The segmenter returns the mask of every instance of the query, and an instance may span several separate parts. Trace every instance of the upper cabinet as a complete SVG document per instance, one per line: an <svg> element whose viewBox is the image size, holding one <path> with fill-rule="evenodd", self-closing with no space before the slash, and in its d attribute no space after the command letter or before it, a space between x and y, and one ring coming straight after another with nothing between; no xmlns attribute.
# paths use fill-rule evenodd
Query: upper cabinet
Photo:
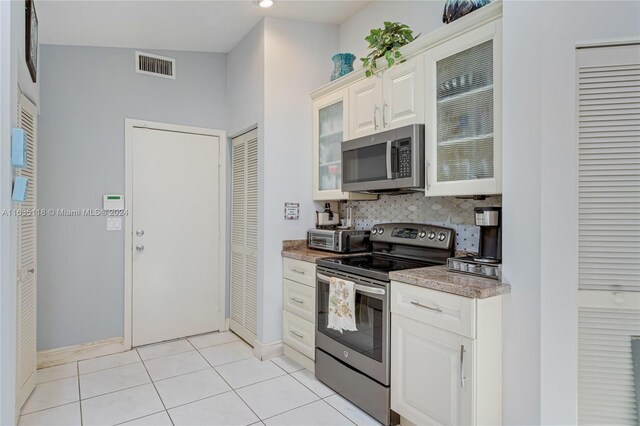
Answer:
<svg viewBox="0 0 640 426"><path fill-rule="evenodd" d="M382 75L383 91L382 114L382 124L385 129L391 129L417 123L422 123L424 119L424 84L425 80L423 54L387 70Z"/></svg>
<svg viewBox="0 0 640 426"><path fill-rule="evenodd" d="M349 102L348 89L345 88L314 101L313 107L313 200L332 200L365 199L375 198L375 196L359 194L352 194L341 190L342 173L341 148L342 141L348 139L347 132L348 114L347 116Z"/></svg>
<svg viewBox="0 0 640 426"><path fill-rule="evenodd" d="M426 167L427 179L426 196L484 195L501 193L502 163L501 113L502 109L502 79L501 18L467 32L427 51L425 56L426 78Z"/></svg>
<svg viewBox="0 0 640 426"><path fill-rule="evenodd" d="M313 105L314 200L370 199L372 195L342 192L341 141L417 123L425 124L426 196L464 196L500 194L502 190L502 0L493 2L453 22L427 34L423 34L413 42L401 48L405 62L388 68L384 59L378 61L379 70L374 76L366 78L364 69L356 70L312 92Z"/></svg>
<svg viewBox="0 0 640 426"><path fill-rule="evenodd" d="M424 109L424 60L422 56L416 56L401 64L380 72L373 76L358 81L349 86L349 94L350 108L349 112L350 138L355 138L368 135L378 131L387 130L423 121Z"/></svg>

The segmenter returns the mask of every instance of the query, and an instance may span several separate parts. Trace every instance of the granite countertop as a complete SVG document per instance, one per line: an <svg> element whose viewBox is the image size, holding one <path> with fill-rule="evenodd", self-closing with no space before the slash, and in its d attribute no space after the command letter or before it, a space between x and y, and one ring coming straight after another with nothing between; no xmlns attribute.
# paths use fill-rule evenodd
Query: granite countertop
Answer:
<svg viewBox="0 0 640 426"><path fill-rule="evenodd" d="M311 249L307 248L307 240L284 240L283 243L282 256L285 257L308 262L315 263L317 259L336 257L343 257L352 256L355 254L344 254L326 251Z"/></svg>
<svg viewBox="0 0 640 426"><path fill-rule="evenodd" d="M510 293L511 289L510 285L492 279L448 271L445 265L391 272L390 275L391 280L397 281L439 291L471 298L482 299Z"/></svg>

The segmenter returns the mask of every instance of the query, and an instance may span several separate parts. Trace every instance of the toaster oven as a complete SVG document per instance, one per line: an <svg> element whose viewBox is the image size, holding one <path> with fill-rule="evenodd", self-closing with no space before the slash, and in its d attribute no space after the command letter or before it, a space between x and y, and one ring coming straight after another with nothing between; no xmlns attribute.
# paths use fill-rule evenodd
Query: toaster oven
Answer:
<svg viewBox="0 0 640 426"><path fill-rule="evenodd" d="M310 229L307 235L307 245L309 248L334 252L339 253L351 253L368 251L369 247L369 241L370 231L366 230L346 230Z"/></svg>

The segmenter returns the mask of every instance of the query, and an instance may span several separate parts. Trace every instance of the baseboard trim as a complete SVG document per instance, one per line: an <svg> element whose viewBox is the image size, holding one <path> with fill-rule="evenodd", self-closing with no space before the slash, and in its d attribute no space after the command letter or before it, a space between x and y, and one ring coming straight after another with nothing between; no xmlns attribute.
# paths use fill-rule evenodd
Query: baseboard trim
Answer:
<svg viewBox="0 0 640 426"><path fill-rule="evenodd" d="M285 355L301 365L313 373L315 372L315 361L302 354L296 350L287 345L284 345L283 351Z"/></svg>
<svg viewBox="0 0 640 426"><path fill-rule="evenodd" d="M84 344L54 349L38 352L37 357L37 368L39 369L83 360L126 351L132 349L125 344L124 337L116 337L118 338L105 339Z"/></svg>
<svg viewBox="0 0 640 426"><path fill-rule="evenodd" d="M265 344L255 340L254 347L254 356L261 360L267 360L283 354L283 345L282 341L278 341Z"/></svg>

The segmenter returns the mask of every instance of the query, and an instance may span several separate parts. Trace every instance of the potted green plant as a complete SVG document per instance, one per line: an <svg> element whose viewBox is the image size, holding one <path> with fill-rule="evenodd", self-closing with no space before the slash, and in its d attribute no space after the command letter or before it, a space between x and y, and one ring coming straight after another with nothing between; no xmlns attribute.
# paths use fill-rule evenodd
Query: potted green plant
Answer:
<svg viewBox="0 0 640 426"><path fill-rule="evenodd" d="M366 76L370 78L377 70L376 60L384 57L389 67L395 64L404 62L399 48L415 40L418 36L413 37L413 32L407 25L396 22L385 21L384 28L371 29L370 33L365 39L369 44L369 48L373 49L365 58L360 58L366 71Z"/></svg>

